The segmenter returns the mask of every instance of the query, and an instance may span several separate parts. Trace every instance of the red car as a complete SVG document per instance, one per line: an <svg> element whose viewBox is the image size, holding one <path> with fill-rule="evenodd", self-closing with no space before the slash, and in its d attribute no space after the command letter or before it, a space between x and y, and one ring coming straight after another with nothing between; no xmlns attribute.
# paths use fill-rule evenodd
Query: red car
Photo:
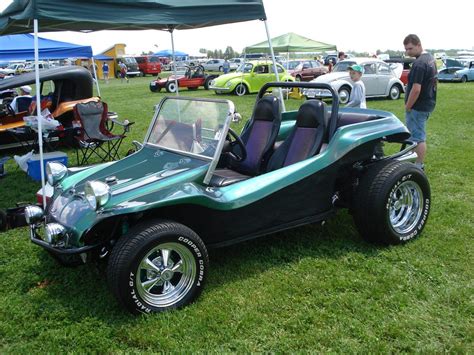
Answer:
<svg viewBox="0 0 474 355"><path fill-rule="evenodd" d="M142 76L144 76L148 74L152 75L156 75L160 73L161 71L161 62L159 57L157 56L149 55L145 55L143 56L139 56L135 57L139 67L139 71L140 71Z"/></svg>
<svg viewBox="0 0 474 355"><path fill-rule="evenodd" d="M180 88L184 87L190 90L195 90L202 86L208 91L210 81L219 76L217 75L205 75L203 66L198 66L196 67L186 67L185 75L176 75L176 77L173 75L167 78L159 78L155 80L150 83L150 90L153 92L158 92L164 87L168 93L172 93L176 92L177 88L176 84L177 82Z"/></svg>
<svg viewBox="0 0 474 355"><path fill-rule="evenodd" d="M327 73L328 69L321 64L315 60L306 60L297 65L293 70L289 70L290 74L295 77L296 81L310 81L319 76Z"/></svg>
<svg viewBox="0 0 474 355"><path fill-rule="evenodd" d="M410 70L412 64L414 60L414 58L406 57L408 58L395 57L397 58L391 58L384 61L387 63L399 63L403 65L403 69L402 70L399 78L405 86L408 82L408 77ZM396 72L395 68L391 68Z"/></svg>

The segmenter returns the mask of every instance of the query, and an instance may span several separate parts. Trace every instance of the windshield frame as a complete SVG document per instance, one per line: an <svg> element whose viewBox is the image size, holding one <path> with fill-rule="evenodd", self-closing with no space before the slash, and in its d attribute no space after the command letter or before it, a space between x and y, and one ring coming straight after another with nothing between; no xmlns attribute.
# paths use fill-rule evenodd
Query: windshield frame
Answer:
<svg viewBox="0 0 474 355"><path fill-rule="evenodd" d="M155 105L155 112L145 137L143 144L152 147L190 157L210 162L208 170L204 178L203 183L208 185L217 166L231 123L235 113L235 106L232 101L223 99L208 99L188 97L169 97L169 96L162 99L158 105ZM158 144L149 142L150 136L151 138L153 128L159 116L162 107L163 107L167 100L195 101L206 102L211 102L221 104L226 104L228 108L227 113L217 145L213 156L209 157L194 153L168 147Z"/></svg>

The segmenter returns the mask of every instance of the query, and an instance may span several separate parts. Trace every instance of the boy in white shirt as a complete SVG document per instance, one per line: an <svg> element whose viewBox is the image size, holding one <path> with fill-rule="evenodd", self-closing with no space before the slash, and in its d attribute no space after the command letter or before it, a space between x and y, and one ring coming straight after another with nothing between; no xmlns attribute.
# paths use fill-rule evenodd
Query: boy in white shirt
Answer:
<svg viewBox="0 0 474 355"><path fill-rule="evenodd" d="M350 107L367 108L366 104L365 91L365 84L361 81L361 77L363 73L363 68L359 65L353 65L348 67L350 78L354 82L349 101L345 107Z"/></svg>

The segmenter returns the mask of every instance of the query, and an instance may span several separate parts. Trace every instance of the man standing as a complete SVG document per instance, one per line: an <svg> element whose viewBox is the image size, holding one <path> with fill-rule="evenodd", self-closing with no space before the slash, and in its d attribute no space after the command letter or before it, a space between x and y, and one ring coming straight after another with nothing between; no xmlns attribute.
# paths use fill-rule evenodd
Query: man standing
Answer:
<svg viewBox="0 0 474 355"><path fill-rule="evenodd" d="M104 61L102 67L103 75L105 83L108 84L109 80L109 67L107 63L107 62Z"/></svg>
<svg viewBox="0 0 474 355"><path fill-rule="evenodd" d="M436 104L437 80L437 70L435 60L431 54L424 52L419 37L413 33L405 37L403 44L407 55L416 59L413 63L409 74L405 97L406 123L411 135L411 140L418 143L415 149L417 156L416 165L423 169L427 149L426 140L426 123Z"/></svg>

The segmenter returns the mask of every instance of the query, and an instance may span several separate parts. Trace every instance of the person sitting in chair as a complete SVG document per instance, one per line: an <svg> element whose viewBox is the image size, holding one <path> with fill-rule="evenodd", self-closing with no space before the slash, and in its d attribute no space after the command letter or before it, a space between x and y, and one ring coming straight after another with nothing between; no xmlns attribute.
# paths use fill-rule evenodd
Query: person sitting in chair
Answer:
<svg viewBox="0 0 474 355"><path fill-rule="evenodd" d="M27 111L32 99L31 92L32 90L30 86L26 85L19 88L19 96L16 96L10 104L11 107L15 113L24 112L22 111Z"/></svg>

